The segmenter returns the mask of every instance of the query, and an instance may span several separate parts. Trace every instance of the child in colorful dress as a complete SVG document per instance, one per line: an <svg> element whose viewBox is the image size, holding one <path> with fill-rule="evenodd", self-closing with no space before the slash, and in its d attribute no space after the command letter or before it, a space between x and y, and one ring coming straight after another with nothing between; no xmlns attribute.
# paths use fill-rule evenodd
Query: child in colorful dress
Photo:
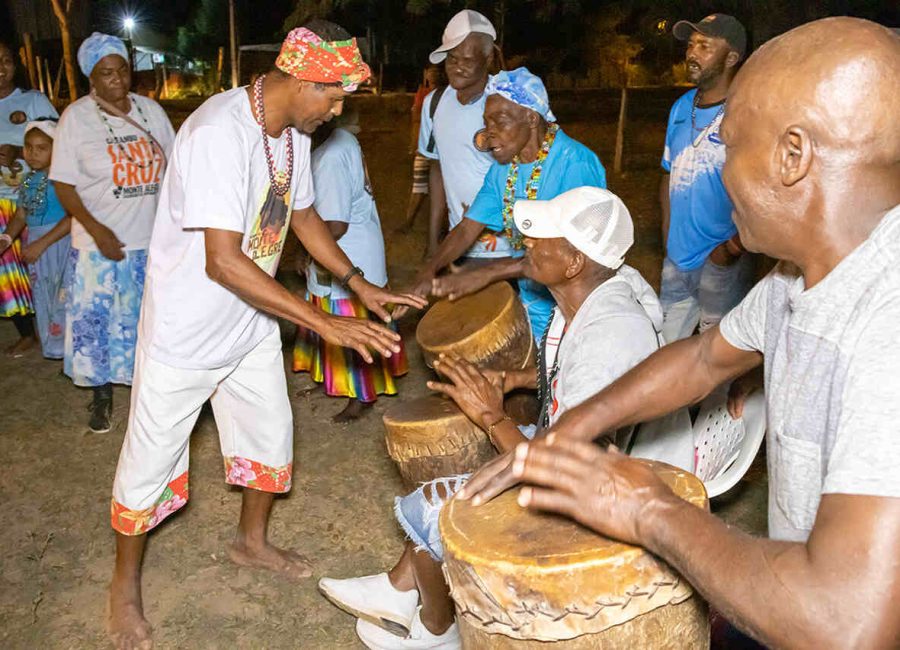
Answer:
<svg viewBox="0 0 900 650"><path fill-rule="evenodd" d="M69 273L68 257L71 246L69 234L71 221L60 204L48 175L56 126L52 119L29 122L26 128L24 147L24 159L30 168L20 185L16 213L0 238L0 254L18 238L23 241L22 258L28 265L38 333L44 357L51 359L62 359L65 327L65 299Z"/></svg>
<svg viewBox="0 0 900 650"><path fill-rule="evenodd" d="M359 132L356 114L346 107L343 116L337 119L338 125L312 155L312 167L315 191L315 208L329 227L339 246L369 282L381 287L387 284L384 242L379 217L360 146L355 134ZM374 363L368 364L353 350L326 343L314 332L299 326L295 342L293 368L295 372L308 371L315 382L323 383L327 395L349 397L348 407L333 417L335 422L353 421L376 401L379 394L396 395L394 378L407 373L407 361L404 349L388 358L376 356ZM327 313L339 316L366 318L369 312L359 299L336 278L311 261L307 268L307 300Z"/></svg>

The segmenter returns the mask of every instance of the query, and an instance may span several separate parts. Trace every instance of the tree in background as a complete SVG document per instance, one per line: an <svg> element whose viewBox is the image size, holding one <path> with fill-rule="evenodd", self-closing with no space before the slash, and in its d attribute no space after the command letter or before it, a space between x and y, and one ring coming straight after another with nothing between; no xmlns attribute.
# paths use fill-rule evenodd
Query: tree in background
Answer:
<svg viewBox="0 0 900 650"><path fill-rule="evenodd" d="M64 65L65 69L70 101L73 101L78 98L77 78L74 55L72 45L72 40L68 18L72 9L73 0L51 0L54 13L58 21L61 35Z"/></svg>

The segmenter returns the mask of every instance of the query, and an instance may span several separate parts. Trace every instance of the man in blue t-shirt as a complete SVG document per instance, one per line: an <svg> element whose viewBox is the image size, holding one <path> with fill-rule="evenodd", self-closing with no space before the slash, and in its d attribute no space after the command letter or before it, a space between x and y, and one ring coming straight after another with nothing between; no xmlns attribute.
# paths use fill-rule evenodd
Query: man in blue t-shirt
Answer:
<svg viewBox="0 0 900 650"><path fill-rule="evenodd" d="M482 186L461 222L442 243L429 266L419 275L429 281L414 288L423 294L429 291L437 296L455 298L472 293L496 281L518 278L519 293L527 311L535 340L540 341L555 303L545 287L524 277L522 237L512 220L512 208L517 200L528 199L548 200L571 189L584 186L606 188L605 171L597 156L587 147L566 135L556 123L543 82L524 67L491 76L485 90L484 131L479 134L480 147L490 152L495 161L487 172ZM437 271L453 262L476 240L486 235L507 241L509 245L506 257L435 279Z"/></svg>
<svg viewBox="0 0 900 650"><path fill-rule="evenodd" d="M663 332L668 342L689 336L699 324L701 332L713 326L744 297L752 282L752 258L743 251L732 217L733 206L720 177L726 153L719 135L729 85L746 50L746 31L732 15L712 14L696 24L681 20L673 28L674 37L688 41L686 61L690 79L698 86L677 100L670 113L662 162L663 174L660 190L663 220L662 233L666 255L663 265L660 296L665 316Z"/></svg>

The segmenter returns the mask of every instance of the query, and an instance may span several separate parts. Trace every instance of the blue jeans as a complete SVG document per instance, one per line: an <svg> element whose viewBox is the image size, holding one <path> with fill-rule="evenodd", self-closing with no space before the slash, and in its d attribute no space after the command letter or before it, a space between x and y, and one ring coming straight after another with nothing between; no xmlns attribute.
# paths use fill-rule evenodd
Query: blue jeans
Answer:
<svg viewBox="0 0 900 650"><path fill-rule="evenodd" d="M753 260L750 254L743 254L732 266L721 266L707 260L703 266L692 270L681 270L667 256L663 263L660 296L664 317L662 332L667 343L690 336L698 325L701 333L715 325L746 296L753 284Z"/></svg>
<svg viewBox="0 0 900 650"><path fill-rule="evenodd" d="M401 526L410 539L416 546L416 550L426 550L435 561L443 562L443 552L438 523L441 510L444 504L464 486L471 474L464 474L451 477L439 478L425 483L408 495L395 498L395 514ZM536 432L536 425L518 427L520 431L527 439L532 439Z"/></svg>

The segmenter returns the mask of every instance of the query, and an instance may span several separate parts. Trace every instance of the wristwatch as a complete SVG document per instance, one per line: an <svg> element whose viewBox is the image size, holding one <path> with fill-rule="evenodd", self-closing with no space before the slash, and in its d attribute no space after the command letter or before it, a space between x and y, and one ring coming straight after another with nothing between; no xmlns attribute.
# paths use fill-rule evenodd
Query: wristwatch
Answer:
<svg viewBox="0 0 900 650"><path fill-rule="evenodd" d="M341 285L345 288L349 288L349 282L355 275L359 275L361 278L365 278L364 273L358 266L353 266L340 280Z"/></svg>

